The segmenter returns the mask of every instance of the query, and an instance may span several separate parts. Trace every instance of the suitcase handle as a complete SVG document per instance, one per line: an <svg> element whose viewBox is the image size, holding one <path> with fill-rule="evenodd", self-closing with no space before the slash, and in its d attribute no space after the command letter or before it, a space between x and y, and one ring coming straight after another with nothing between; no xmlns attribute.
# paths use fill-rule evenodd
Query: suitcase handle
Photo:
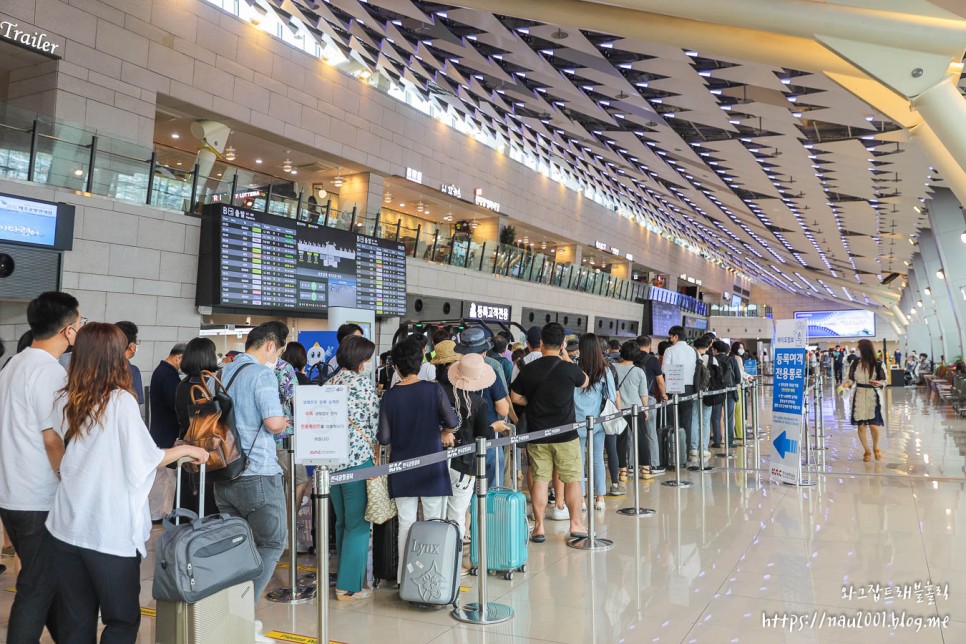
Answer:
<svg viewBox="0 0 966 644"><path fill-rule="evenodd" d="M163 523L165 530L167 530L175 527L175 521L180 518L184 518L194 522L200 517L193 511L181 508L177 508L163 518Z"/></svg>

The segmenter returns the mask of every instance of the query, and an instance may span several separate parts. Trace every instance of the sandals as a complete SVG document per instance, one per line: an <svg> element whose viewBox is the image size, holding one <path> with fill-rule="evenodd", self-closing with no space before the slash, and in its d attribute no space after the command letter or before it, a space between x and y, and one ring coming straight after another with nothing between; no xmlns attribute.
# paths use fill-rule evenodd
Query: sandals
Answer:
<svg viewBox="0 0 966 644"><path fill-rule="evenodd" d="M620 468L619 473L619 482L623 483L627 482L628 479L628 475L627 468Z"/></svg>
<svg viewBox="0 0 966 644"><path fill-rule="evenodd" d="M875 458L878 462L882 460L882 454L880 450L878 449L873 449Z"/></svg>
<svg viewBox="0 0 966 644"><path fill-rule="evenodd" d="M863 458L863 462L868 462L871 460L871 456L872 456L871 452L866 451L864 454Z"/></svg>

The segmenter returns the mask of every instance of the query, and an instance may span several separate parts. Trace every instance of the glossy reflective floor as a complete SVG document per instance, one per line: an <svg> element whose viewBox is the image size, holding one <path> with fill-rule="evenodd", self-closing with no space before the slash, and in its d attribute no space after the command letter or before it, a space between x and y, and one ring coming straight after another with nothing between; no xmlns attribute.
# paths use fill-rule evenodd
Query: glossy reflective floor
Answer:
<svg viewBox="0 0 966 644"><path fill-rule="evenodd" d="M741 449L728 470L716 456L714 473L683 475L695 485L679 490L660 485L662 478L640 484L642 505L656 509L653 517L637 519L615 513L631 503L631 497L607 499L607 512L597 512L599 535L614 540L614 549L593 554L568 548L563 541L568 524L549 522L547 543L531 545L529 571L510 580L489 576L490 599L509 605L517 612L511 622L485 627L457 623L447 610L420 610L400 601L395 590L379 589L372 600L355 603L330 602L330 640L354 643L386 641L406 643L601 642L915 642L919 644L966 642L966 587L957 576L966 573L966 450L966 422L921 389L888 389L887 428L883 436L883 461L863 464L861 444L847 420L845 401L827 394L821 409L829 448L815 458L825 463L811 468L812 487L793 488L768 481L766 471L755 472L753 448ZM261 601L257 610L267 630L313 637L316 627L314 605L288 606ZM143 564L142 606L151 607L152 557ZM142 642L154 642L154 619L143 618ZM0 613L5 621L14 594L0 591ZM476 601L475 577L467 577L463 602ZM770 390L763 388L761 422L767 429ZM2 576L0 590L14 586L10 570ZM928 582L949 590L930 598ZM763 464L767 459L767 441L760 441Z"/></svg>

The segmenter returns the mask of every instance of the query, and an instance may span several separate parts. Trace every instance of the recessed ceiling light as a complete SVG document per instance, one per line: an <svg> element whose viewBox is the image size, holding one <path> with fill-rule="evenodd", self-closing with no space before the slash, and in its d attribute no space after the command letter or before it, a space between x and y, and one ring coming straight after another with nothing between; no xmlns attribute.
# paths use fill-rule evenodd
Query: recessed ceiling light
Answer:
<svg viewBox="0 0 966 644"><path fill-rule="evenodd" d="M73 171L73 174L76 176L81 176L85 173L84 172L83 170L78 168Z"/></svg>
<svg viewBox="0 0 966 644"><path fill-rule="evenodd" d="M180 139L180 134L179 134L176 132L175 132L171 134L171 138L174 139Z"/></svg>
<svg viewBox="0 0 966 644"><path fill-rule="evenodd" d="M256 164L260 164L262 163L262 159L258 158L254 160Z"/></svg>

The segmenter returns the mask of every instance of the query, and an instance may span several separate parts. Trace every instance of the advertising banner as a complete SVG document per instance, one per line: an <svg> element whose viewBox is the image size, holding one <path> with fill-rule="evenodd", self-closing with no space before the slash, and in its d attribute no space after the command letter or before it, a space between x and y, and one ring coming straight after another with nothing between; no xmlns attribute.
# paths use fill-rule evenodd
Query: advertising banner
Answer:
<svg viewBox="0 0 966 644"><path fill-rule="evenodd" d="M772 442L770 451L771 475L786 483L798 485L802 480L800 447L802 442L804 397L805 393L806 367L807 320L802 320L777 320L773 357L774 379L771 432Z"/></svg>

